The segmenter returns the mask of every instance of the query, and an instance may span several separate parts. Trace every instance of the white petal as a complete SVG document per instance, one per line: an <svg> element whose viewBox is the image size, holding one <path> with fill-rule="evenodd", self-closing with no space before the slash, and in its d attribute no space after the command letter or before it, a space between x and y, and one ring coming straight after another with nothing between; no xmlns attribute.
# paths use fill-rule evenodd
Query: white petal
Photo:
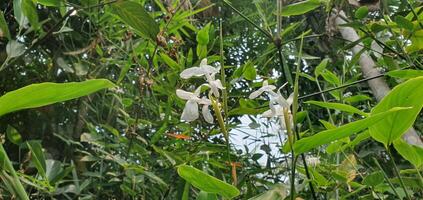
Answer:
<svg viewBox="0 0 423 200"><path fill-rule="evenodd" d="M268 110L263 113L262 114L263 118L264 117L270 118L275 116L274 115L272 111L273 110Z"/></svg>
<svg viewBox="0 0 423 200"><path fill-rule="evenodd" d="M197 103L205 105L211 105L211 100L207 99L206 97L202 97Z"/></svg>
<svg viewBox="0 0 423 200"><path fill-rule="evenodd" d="M193 76L200 76L204 75L204 70L203 72L202 68L198 67L193 67L186 69L180 73L180 77L184 79L187 79L192 77Z"/></svg>
<svg viewBox="0 0 423 200"><path fill-rule="evenodd" d="M207 58L203 58L205 59L202 59L200 63L200 67L207 65Z"/></svg>
<svg viewBox="0 0 423 200"><path fill-rule="evenodd" d="M195 120L199 117L198 106L197 102L190 100L188 100L186 104L182 114L181 116L181 120L186 120L184 121L190 122Z"/></svg>
<svg viewBox="0 0 423 200"><path fill-rule="evenodd" d="M177 89L176 91L176 95L180 98L186 100L194 99L192 98L197 96L193 93L185 91L181 89Z"/></svg>
<svg viewBox="0 0 423 200"><path fill-rule="evenodd" d="M257 90L251 93L249 96L250 99L254 99L261 95L263 92L264 91L260 89L258 90Z"/></svg>
<svg viewBox="0 0 423 200"><path fill-rule="evenodd" d="M265 85L267 86L263 86L261 89L264 91L272 91L276 89L276 86L272 85Z"/></svg>
<svg viewBox="0 0 423 200"><path fill-rule="evenodd" d="M286 100L290 107L291 104L292 105L294 97L294 93L291 93L287 100Z"/></svg>
<svg viewBox="0 0 423 200"><path fill-rule="evenodd" d="M203 65L205 66L201 66L202 71L206 74L208 74L213 75L214 78L214 74L218 73L219 71L218 69L212 66L208 65Z"/></svg>
<svg viewBox="0 0 423 200"><path fill-rule="evenodd" d="M219 80L215 80L214 82L217 88L221 89L225 89L224 88L220 80L218 79Z"/></svg>
<svg viewBox="0 0 423 200"><path fill-rule="evenodd" d="M209 106L207 105L203 105L202 110L202 114L206 122L211 123L212 125L213 121L213 117L209 109Z"/></svg>

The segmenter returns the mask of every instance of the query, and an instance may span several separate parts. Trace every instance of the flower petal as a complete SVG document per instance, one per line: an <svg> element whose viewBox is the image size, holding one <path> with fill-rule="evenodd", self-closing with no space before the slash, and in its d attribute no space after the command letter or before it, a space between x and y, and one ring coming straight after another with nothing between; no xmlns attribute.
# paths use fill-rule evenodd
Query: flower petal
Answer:
<svg viewBox="0 0 423 200"><path fill-rule="evenodd" d="M188 100L183 111L183 112L181 116L181 120L186 120L184 121L190 122L195 120L199 117L198 106L197 102L196 102L192 100Z"/></svg>
<svg viewBox="0 0 423 200"><path fill-rule="evenodd" d="M292 105L294 97L294 93L291 93L287 100L286 100L289 106Z"/></svg>
<svg viewBox="0 0 423 200"><path fill-rule="evenodd" d="M268 110L263 113L262 112L262 116L268 118L275 117L275 116L272 110L268 109L270 110Z"/></svg>
<svg viewBox="0 0 423 200"><path fill-rule="evenodd" d="M202 68L198 67L192 67L187 69L186 69L180 73L180 77L184 79L187 79L192 77L193 76L200 76L204 75L204 72Z"/></svg>
<svg viewBox="0 0 423 200"><path fill-rule="evenodd" d="M213 121L213 117L210 111L209 106L210 105L205 105L207 104L203 105L202 110L202 114L206 122L211 123L212 125Z"/></svg>
<svg viewBox="0 0 423 200"><path fill-rule="evenodd" d="M203 96L198 102L197 100L197 103L205 105L211 105L211 100L210 100Z"/></svg>
<svg viewBox="0 0 423 200"><path fill-rule="evenodd" d="M261 88L253 92L249 95L249 99L254 99L261 95L263 92L263 91Z"/></svg>
<svg viewBox="0 0 423 200"><path fill-rule="evenodd" d="M194 93L188 92L181 89L177 89L176 91L176 95L180 98L185 100L189 100L197 96Z"/></svg>

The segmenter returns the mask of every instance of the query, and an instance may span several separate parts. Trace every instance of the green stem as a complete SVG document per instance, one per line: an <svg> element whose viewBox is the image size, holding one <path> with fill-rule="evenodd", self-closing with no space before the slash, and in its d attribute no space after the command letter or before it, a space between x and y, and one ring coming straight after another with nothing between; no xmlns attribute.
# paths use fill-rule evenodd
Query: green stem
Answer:
<svg viewBox="0 0 423 200"><path fill-rule="evenodd" d="M388 146L387 152L389 156L389 159L393 166L394 166L394 170L396 175L398 178L403 189L405 194L406 194L407 199L411 200L411 198L406 188L402 178L400 175L399 169L398 168L390 151L390 150Z"/></svg>
<svg viewBox="0 0 423 200"><path fill-rule="evenodd" d="M388 184L391 188L395 194L400 200L401 198L401 197L396 190L389 178L379 163L376 158L373 157L373 159L378 168L380 169L383 174L383 175L385 179L388 183Z"/></svg>
<svg viewBox="0 0 423 200"><path fill-rule="evenodd" d="M3 158L2 163L3 168L0 170L4 170L12 175L11 180L12 182L13 180L13 184L12 186L16 192L16 196L17 195L19 199L24 200L29 200L28 196L22 184L19 179L18 175L16 173L15 169L14 169L12 164L8 157L6 152L1 143L0 146L0 156L1 154Z"/></svg>

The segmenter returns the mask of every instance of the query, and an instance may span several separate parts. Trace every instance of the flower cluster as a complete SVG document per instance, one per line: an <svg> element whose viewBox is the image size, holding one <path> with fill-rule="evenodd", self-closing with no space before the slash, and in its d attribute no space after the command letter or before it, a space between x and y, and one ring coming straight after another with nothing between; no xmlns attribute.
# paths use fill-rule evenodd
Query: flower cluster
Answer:
<svg viewBox="0 0 423 200"><path fill-rule="evenodd" d="M292 115L290 111L290 107L293 101L294 96L292 92L289 97L286 99L283 97L280 91L286 84L285 84L281 87L275 93L276 86L272 85L269 85L267 81L264 81L262 87L255 91L250 94L249 97L250 99L254 99L258 97L263 93L266 93L269 97L269 105L270 109L261 114L264 117L269 117L267 118L278 117L280 120L281 128L284 129L287 127L285 122L285 118L288 117L288 118L291 124L291 127L293 127L293 122ZM286 117L284 113L284 109L288 110L288 116L287 115Z"/></svg>
<svg viewBox="0 0 423 200"><path fill-rule="evenodd" d="M199 105L202 105L202 114L206 122L213 123L213 117L210 111L209 107L211 104L211 100L204 96L200 98L201 88L205 86L210 89L210 95L217 97L221 96L219 90L224 88L220 80L215 80L215 75L219 72L219 68L216 68L207 64L207 60L206 58L201 61L200 66L188 68L181 72L180 77L183 79L188 79L192 77L199 77L204 76L207 82L201 85L193 92L188 92L181 89L177 89L176 92L177 96L182 99L187 100L185 107L182 114L181 119L182 120L189 122L196 120L199 116Z"/></svg>

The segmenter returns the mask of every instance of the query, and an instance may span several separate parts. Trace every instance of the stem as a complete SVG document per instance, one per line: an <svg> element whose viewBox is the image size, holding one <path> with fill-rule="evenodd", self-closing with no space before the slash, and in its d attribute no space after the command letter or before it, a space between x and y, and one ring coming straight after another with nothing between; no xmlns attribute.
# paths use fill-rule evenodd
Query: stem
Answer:
<svg viewBox="0 0 423 200"><path fill-rule="evenodd" d="M378 168L380 169L383 174L383 175L385 179L388 183L388 184L399 199L401 199L401 197L396 190L389 178L379 163L376 158L373 157L373 159Z"/></svg>
<svg viewBox="0 0 423 200"><path fill-rule="evenodd" d="M389 156L389 159L394 167L394 170L398 178L403 189L405 194L406 194L407 199L411 200L411 198L407 190L406 189L405 185L401 176L400 175L399 170L390 151L389 147L388 146L387 152Z"/></svg>
<svg viewBox="0 0 423 200"><path fill-rule="evenodd" d="M223 31L222 18L220 18L219 24L219 28L220 46L220 53L219 51L220 57L220 66L221 82L224 87L223 91L222 89L223 97L223 105L225 117L225 119L227 118L228 112L227 98L228 85L226 85L226 79L224 63L224 52L223 47L224 49L223 42ZM221 11L221 7L219 7L220 12ZM226 124L228 122L225 120Z"/></svg>

